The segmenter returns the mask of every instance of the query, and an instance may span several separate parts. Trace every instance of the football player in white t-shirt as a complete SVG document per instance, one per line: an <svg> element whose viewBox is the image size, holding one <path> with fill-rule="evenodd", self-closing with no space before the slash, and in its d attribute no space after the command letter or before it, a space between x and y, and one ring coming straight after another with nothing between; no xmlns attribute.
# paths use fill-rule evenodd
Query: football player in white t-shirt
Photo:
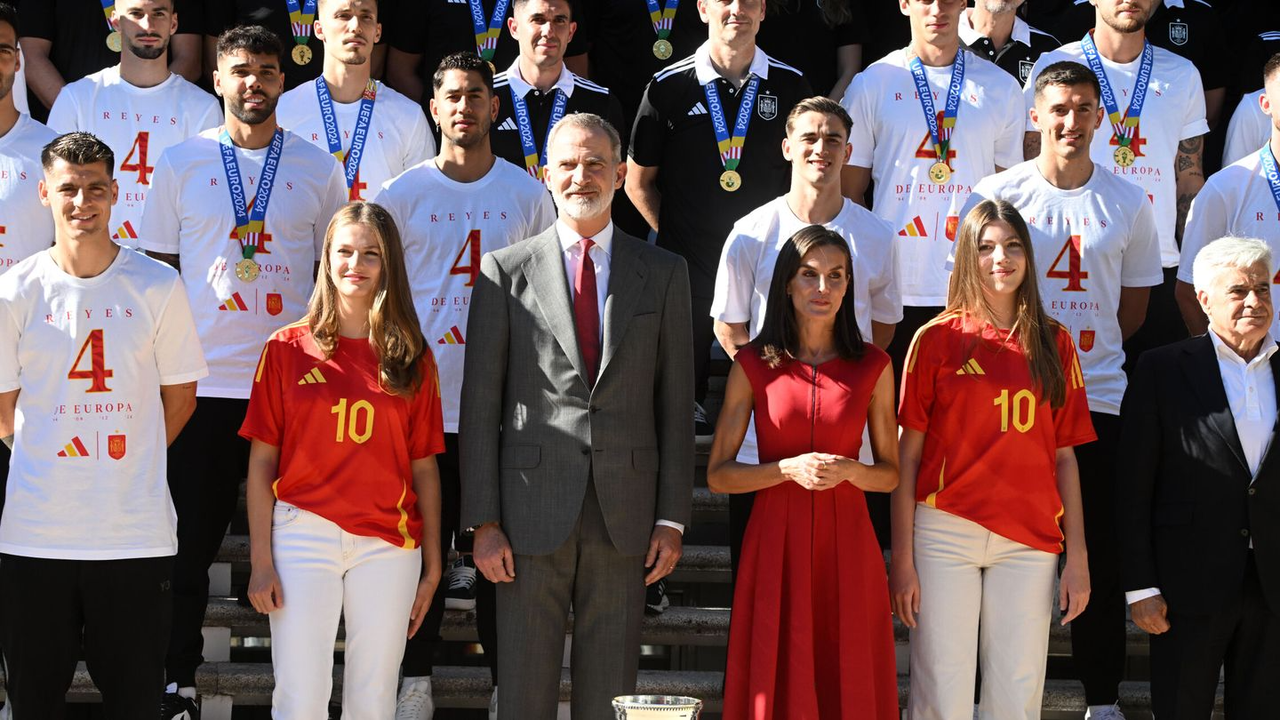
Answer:
<svg viewBox="0 0 1280 720"><path fill-rule="evenodd" d="M1104 126L1094 137L1091 149L1093 160L1107 170L1142 187L1154 207L1166 280L1151 294L1147 316L1140 330L1125 344L1130 365L1142 351L1187 337L1174 297L1175 275L1186 212L1204 182L1203 159L1204 135L1210 131L1206 120L1204 93L1200 75L1190 61L1146 41L1145 25L1160 2L1156 0L1092 0L1096 6L1095 29L1083 38L1040 56L1024 91L1026 108L1034 107L1034 79L1048 64L1069 59L1091 68L1103 88ZM1037 154L1038 131L1027 121L1028 158ZM1095 697L1086 682L1086 694Z"/></svg>
<svg viewBox="0 0 1280 720"><path fill-rule="evenodd" d="M1270 136L1242 158L1211 176L1191 206L1182 243L1176 294L1184 321L1192 334L1202 334L1208 329L1207 318L1197 299L1192 276L1192 266L1196 255L1207 244L1227 236L1258 238L1268 243L1273 253L1273 282L1280 281L1280 164L1275 159L1280 156L1280 53L1270 59L1264 69L1264 90L1258 102L1266 118ZM1272 335L1280 338L1280 318L1273 318Z"/></svg>
<svg viewBox="0 0 1280 720"><path fill-rule="evenodd" d="M21 66L17 47L16 12L9 3L0 3L0 275L20 261L52 244L55 229L49 211L41 205L37 186L43 175L40 160L41 151L57 134L16 108L16 74ZM7 452L0 447L0 480L7 465Z"/></svg>
<svg viewBox="0 0 1280 720"><path fill-rule="evenodd" d="M174 623L166 672L173 691L164 695L166 717L180 717L183 710L194 716L195 672L201 661L203 615L208 599L208 570L235 509L239 481L246 473L249 443L238 436L262 345L274 330L302 316L313 287L327 223L348 195L339 165L331 155L276 125L275 108L283 88L279 37L259 26L240 26L219 37L214 86L227 105L223 124L166 150L156 165L154 188L146 205L143 222L143 249L180 270L210 365L210 378L200 386L200 403L189 428L170 451L180 538L174 573Z"/></svg>
<svg viewBox="0 0 1280 720"><path fill-rule="evenodd" d="M373 198L382 184L435 154L434 142L421 106L380 82L372 79L370 58L381 33L376 0L320 0L314 25L316 37L324 43L323 74L313 82L305 83L283 94L276 113L280 125L332 154L343 164L351 201Z"/></svg>
<svg viewBox="0 0 1280 720"><path fill-rule="evenodd" d="M83 131L92 133L112 147L118 162L114 173L122 191L113 214L113 239L125 247L139 247L143 204L152 187L155 165L165 149L219 124L222 115L215 98L169 69L168 45L179 24L172 0L116 0L113 16L124 46L119 63L64 86L50 111L48 123L57 132Z"/></svg>
<svg viewBox="0 0 1280 720"><path fill-rule="evenodd" d="M1015 206L1029 227L1038 271L1041 302L1048 313L1068 328L1078 349L1096 441L1076 448L1084 513L1092 594L1085 611L1072 622L1072 643L1077 660L1097 669L1123 667L1125 602L1119 575L1113 489L1120 431L1119 412L1126 385L1123 343L1144 321L1150 289L1162 283L1159 240L1153 210L1141 189L1093 161L1089 151L1104 116L1097 79L1089 68L1069 60L1044 67L1034 83L1036 103L1030 115L1041 136L1039 156L977 183L962 215L983 200L1006 200ZM1115 700L1091 699L1091 717L1107 717ZM1090 682L1105 686L1109 680L1096 671Z"/></svg>
<svg viewBox="0 0 1280 720"><path fill-rule="evenodd" d="M447 451L437 456L442 486L441 550L446 551L453 543L461 553L471 550L469 540L459 529L460 476L458 470L458 423L469 304L483 254L535 236L556 223L555 209L546 188L521 168L493 155L488 136L499 109L490 66L472 52L446 56L433 76L432 118L441 129L441 153L385 184L375 200L389 211L401 230L405 259L417 313L437 361ZM445 605L461 609L476 608L479 634L493 678L496 684L496 623L493 585L477 573L469 554L458 560L438 588L424 628L406 645L399 707L431 708L432 652ZM471 602L466 591L467 581L475 583Z"/></svg>
<svg viewBox="0 0 1280 720"><path fill-rule="evenodd" d="M946 300L948 275L945 265L959 220L959 211L978 180L1022 160L1021 134L1024 112L1016 81L1002 69L964 48L959 35L960 14L966 6L964 0L900 0L901 11L910 18L912 40L908 47L891 52L856 76L841 102L853 119L852 153L842 176L842 194L863 206L869 181L875 180L874 212L894 228L904 315L888 351L899 376L903 357L916 330L940 311ZM916 90L922 85L929 89L923 95Z"/></svg>
<svg viewBox="0 0 1280 720"><path fill-rule="evenodd" d="M114 155L107 145L86 132L58 137L44 152L40 198L51 209L56 229L54 246L29 257L0 277L0 435L13 451L0 530L0 637L4 650L8 701L17 717L62 718L75 662L84 657L110 717L153 717L160 698L164 643L169 631L170 581L177 542L174 511L166 475L166 447L186 424L196 402L196 381L208 374L181 280L169 266L119 247L110 239L110 215L118 189L112 178Z"/></svg>
<svg viewBox="0 0 1280 720"><path fill-rule="evenodd" d="M1260 104L1264 89L1259 89L1242 97L1229 122L1223 155L1223 167L1234 163L1259 149L1270 135L1271 120Z"/></svg>

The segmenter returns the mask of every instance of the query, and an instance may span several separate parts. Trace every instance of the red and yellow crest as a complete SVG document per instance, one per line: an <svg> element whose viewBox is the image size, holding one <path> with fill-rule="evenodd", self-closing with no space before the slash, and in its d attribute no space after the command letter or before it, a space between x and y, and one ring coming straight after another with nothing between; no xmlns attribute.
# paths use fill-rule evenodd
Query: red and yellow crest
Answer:
<svg viewBox="0 0 1280 720"><path fill-rule="evenodd" d="M112 459L119 460L125 456L127 448L126 445L126 436L122 434L110 435L107 438L108 448L108 454Z"/></svg>
<svg viewBox="0 0 1280 720"><path fill-rule="evenodd" d="M283 303L281 294L277 293L267 293L265 307L267 312L272 316L279 315L283 310Z"/></svg>
<svg viewBox="0 0 1280 720"><path fill-rule="evenodd" d="M1081 352L1089 352L1094 346L1096 332L1093 330L1081 330L1078 347Z"/></svg>

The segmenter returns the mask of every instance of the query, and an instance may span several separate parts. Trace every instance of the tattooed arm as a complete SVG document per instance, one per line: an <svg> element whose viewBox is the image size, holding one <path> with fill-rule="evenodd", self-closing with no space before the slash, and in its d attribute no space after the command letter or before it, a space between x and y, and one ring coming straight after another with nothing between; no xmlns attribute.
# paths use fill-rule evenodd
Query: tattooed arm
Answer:
<svg viewBox="0 0 1280 720"><path fill-rule="evenodd" d="M1204 184L1203 156L1204 136L1199 136L1182 140L1179 144L1175 161L1177 205L1175 236L1180 246L1188 212L1192 202Z"/></svg>

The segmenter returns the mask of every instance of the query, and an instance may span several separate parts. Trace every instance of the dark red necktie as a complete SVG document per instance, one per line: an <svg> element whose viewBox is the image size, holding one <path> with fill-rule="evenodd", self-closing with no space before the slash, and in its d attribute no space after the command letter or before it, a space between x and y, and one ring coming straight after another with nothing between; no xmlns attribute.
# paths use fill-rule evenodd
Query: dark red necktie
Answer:
<svg viewBox="0 0 1280 720"><path fill-rule="evenodd" d="M598 369L600 354L599 316L595 268L589 253L594 244L590 238L583 238L580 243L581 255L574 283L574 310L578 339L590 384L594 383Z"/></svg>

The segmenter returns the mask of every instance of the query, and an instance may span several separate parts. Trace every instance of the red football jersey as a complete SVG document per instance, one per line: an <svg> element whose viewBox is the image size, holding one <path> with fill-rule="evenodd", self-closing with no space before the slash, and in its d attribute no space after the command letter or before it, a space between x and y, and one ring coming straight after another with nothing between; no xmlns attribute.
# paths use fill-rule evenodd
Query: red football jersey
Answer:
<svg viewBox="0 0 1280 720"><path fill-rule="evenodd" d="M377 358L368 340L341 338L332 358L325 360L304 320L275 332L264 348L254 378L248 411L239 435L280 447L280 466L273 487L276 498L325 517L352 534L379 537L406 549L418 548L423 527L409 463L444 451L439 385L433 357L428 347L421 361L423 384L411 401L380 389Z"/></svg>
<svg viewBox="0 0 1280 720"><path fill-rule="evenodd" d="M978 523L990 531L1030 547L1054 553L1062 552L1063 535L1059 523L1063 509L1056 482L1056 449L1095 441L1080 365L1069 332L1059 327L1057 345L1067 383L1065 404L1055 411L1037 390L1016 334L1010 336L986 323L977 329L959 313L945 313L919 330L909 351L904 370L899 416L901 426L925 433L925 441L916 486L917 501Z"/></svg>

